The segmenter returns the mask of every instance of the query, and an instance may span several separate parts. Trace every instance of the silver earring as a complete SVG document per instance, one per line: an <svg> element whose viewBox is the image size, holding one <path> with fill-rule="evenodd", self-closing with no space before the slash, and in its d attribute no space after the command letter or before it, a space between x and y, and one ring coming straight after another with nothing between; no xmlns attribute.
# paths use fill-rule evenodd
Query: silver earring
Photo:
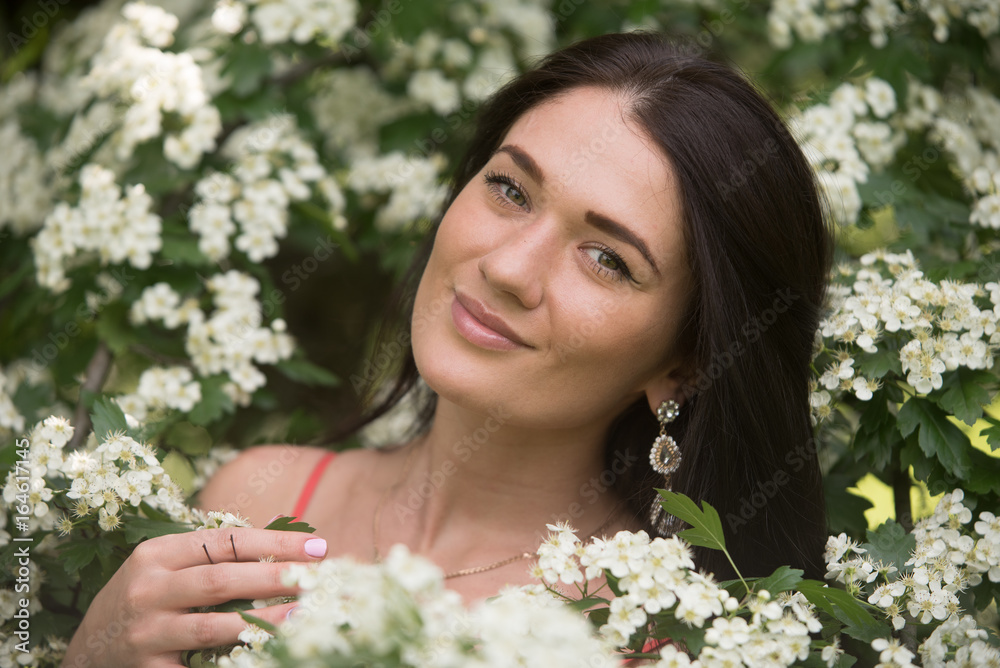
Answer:
<svg viewBox="0 0 1000 668"><path fill-rule="evenodd" d="M672 437L666 434L666 426L675 420L679 412L680 405L673 399L662 402L657 409L656 415L660 425L660 434L655 440L650 453L650 464L654 470L664 476L664 488L669 490L671 486L671 477L679 468L681 461L681 454L676 442ZM666 534L673 518L664 511L660 503L660 497L657 493L650 509L650 522L662 534Z"/></svg>

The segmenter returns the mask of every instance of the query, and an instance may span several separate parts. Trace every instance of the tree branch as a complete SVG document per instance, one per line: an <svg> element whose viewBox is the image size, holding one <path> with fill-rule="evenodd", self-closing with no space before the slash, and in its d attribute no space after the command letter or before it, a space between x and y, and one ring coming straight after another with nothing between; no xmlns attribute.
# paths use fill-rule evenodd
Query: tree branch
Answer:
<svg viewBox="0 0 1000 668"><path fill-rule="evenodd" d="M85 402L86 393L97 393L101 390L108 374L113 357L107 346L103 341L99 341L97 347L87 367L84 382L81 386L80 393L73 418L74 434L68 445L68 450L75 450L84 442L91 429L91 422Z"/></svg>

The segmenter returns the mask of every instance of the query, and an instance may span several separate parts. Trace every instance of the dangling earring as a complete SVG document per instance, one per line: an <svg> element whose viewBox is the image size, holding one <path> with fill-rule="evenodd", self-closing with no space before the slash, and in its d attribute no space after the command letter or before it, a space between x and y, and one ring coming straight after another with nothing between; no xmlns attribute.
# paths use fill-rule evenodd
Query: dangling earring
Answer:
<svg viewBox="0 0 1000 668"><path fill-rule="evenodd" d="M650 463L653 469L664 476L664 488L669 490L671 486L671 477L679 468L681 461L681 454L675 440L670 436L666 434L666 426L675 420L679 412L680 405L673 399L662 402L655 413L660 424L660 434L655 440L650 453ZM660 497L657 493L650 509L650 521L660 534L666 534L673 517L665 512L660 503Z"/></svg>

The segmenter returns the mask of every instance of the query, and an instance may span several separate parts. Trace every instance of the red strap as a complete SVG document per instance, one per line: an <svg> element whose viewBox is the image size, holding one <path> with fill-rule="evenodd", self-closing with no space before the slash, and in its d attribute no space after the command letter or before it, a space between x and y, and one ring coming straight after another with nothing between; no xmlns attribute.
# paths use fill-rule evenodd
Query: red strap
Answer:
<svg viewBox="0 0 1000 668"><path fill-rule="evenodd" d="M292 513L292 518L300 518L308 505L312 495L326 467L335 455L335 452L327 452L319 461L313 470L302 491Z"/></svg>

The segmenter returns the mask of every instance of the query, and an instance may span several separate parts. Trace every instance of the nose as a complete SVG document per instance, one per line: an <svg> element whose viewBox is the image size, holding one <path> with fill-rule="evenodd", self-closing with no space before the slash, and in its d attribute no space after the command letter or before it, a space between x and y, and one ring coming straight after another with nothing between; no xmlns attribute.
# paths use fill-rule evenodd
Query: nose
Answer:
<svg viewBox="0 0 1000 668"><path fill-rule="evenodd" d="M531 222L515 227L507 234L498 239L497 244L480 258L479 269L488 284L496 290L514 296L523 307L530 309L537 307L543 300L546 274L554 264L557 246L552 225L543 218L537 218Z"/></svg>

